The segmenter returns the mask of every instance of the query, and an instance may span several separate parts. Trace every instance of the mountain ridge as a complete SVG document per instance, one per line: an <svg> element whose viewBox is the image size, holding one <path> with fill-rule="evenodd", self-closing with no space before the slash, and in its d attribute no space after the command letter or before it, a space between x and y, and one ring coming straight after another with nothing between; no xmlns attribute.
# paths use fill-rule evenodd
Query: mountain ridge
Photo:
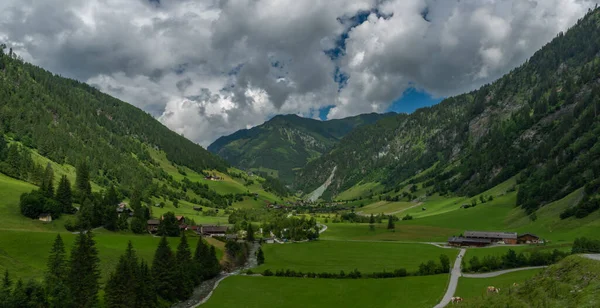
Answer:
<svg viewBox="0 0 600 308"><path fill-rule="evenodd" d="M259 170L268 169L274 174L276 170L278 177L289 184L294 178L294 169L302 167L309 161L321 155L326 152L345 135L357 127L374 123L376 120L393 115L393 113L380 114L370 113L346 118L323 121L302 117L292 114L276 116L262 124L249 129L240 130L230 135L221 137L211 144L207 149L212 152L219 155L234 165L248 170L253 169Z"/></svg>

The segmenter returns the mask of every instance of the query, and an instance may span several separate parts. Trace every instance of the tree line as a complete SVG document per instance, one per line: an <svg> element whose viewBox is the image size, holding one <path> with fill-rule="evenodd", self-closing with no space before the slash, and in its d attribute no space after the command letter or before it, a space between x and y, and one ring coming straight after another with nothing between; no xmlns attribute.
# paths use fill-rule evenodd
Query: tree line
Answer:
<svg viewBox="0 0 600 308"><path fill-rule="evenodd" d="M488 255L481 259L475 255L465 263L463 259L463 270L467 272L486 272L498 270L507 269L530 266L540 266L554 264L569 255L569 253L560 251L556 249L547 252L537 250L528 255L522 252L517 254L514 250L510 249L502 256Z"/></svg>
<svg viewBox="0 0 600 308"><path fill-rule="evenodd" d="M131 241L104 286L104 300L106 307L112 308L151 307L159 307L164 301L171 303L189 298L194 287L203 281L215 277L221 271L214 247L199 239L193 255L190 250L185 235L183 235L175 253L171 250L165 237L162 238L157 248L151 265L138 258ZM12 308L31 307L69 308L74 307L99 307L100 273L98 252L92 232L81 232L77 236L68 258L64 243L60 235L57 236L51 248L43 281L30 280L25 283L20 279L15 283L6 270L0 286L0 307Z"/></svg>
<svg viewBox="0 0 600 308"><path fill-rule="evenodd" d="M262 273L263 276L292 277L314 278L337 279L349 279L372 278L378 279L385 278L391 278L411 276L422 276L449 273L450 271L450 260L448 256L442 253L439 258L439 264L434 259L424 263L421 263L418 270L413 272L408 272L405 268L401 268L391 271L387 271L367 273L361 273L357 268L347 273L343 270L338 273L321 272L321 273L296 271L288 269L279 269L274 272L269 269L265 269ZM248 270L246 274L254 274L253 270Z"/></svg>

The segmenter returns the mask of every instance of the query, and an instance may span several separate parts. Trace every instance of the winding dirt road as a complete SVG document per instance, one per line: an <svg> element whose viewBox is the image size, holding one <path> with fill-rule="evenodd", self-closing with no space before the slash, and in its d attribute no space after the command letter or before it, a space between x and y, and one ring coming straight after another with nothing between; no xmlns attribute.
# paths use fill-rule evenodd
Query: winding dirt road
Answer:
<svg viewBox="0 0 600 308"><path fill-rule="evenodd" d="M531 267L526 267L510 269L492 272L485 273L471 274L462 274L462 277L469 278L490 278L513 272L526 270L537 269L545 268L548 266L533 266Z"/></svg>

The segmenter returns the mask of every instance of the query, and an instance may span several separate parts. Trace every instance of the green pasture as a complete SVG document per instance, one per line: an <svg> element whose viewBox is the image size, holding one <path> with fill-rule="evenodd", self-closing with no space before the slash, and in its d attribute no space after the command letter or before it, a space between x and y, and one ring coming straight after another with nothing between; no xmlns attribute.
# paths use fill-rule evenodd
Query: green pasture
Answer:
<svg viewBox="0 0 600 308"><path fill-rule="evenodd" d="M229 277L222 281L204 307L243 307L247 308L280 307L292 308L319 307L327 308L334 307L412 307L416 308L423 307L431 308L442 298L448 280L447 275L436 275L434 276L410 277L387 279L346 279L342 280L330 279L315 279L275 277L237 276Z"/></svg>
<svg viewBox="0 0 600 308"><path fill-rule="evenodd" d="M470 278L460 277L459 280L457 289L454 296L465 298L464 299L467 303L469 299L480 298L488 296L487 291L487 286L493 286L500 289L500 292L509 292L513 286L514 283L521 284L544 269L533 269L531 270L526 270L508 273L498 276L490 278Z"/></svg>
<svg viewBox="0 0 600 308"><path fill-rule="evenodd" d="M0 238L0 271L8 270L13 277L41 279L43 277L49 252L57 233L53 232L38 232L2 230ZM151 263L160 238L146 235L138 235L107 232L94 232L96 244L101 262L100 267L103 281L114 268L127 246L128 241L132 241L133 246L139 256L148 262ZM69 252L77 235L66 232L60 234ZM194 250L199 236L188 235L190 249ZM175 251L180 238L168 238L171 248ZM217 245L217 257L221 257L223 253Z"/></svg>
<svg viewBox="0 0 600 308"><path fill-rule="evenodd" d="M367 205L359 209L362 214L378 214L382 213L387 214L391 214L395 213L399 211L405 210L411 207L415 206L419 207L417 203L409 202L401 202L403 201L397 202L379 201L374 203Z"/></svg>
<svg viewBox="0 0 600 308"><path fill-rule="evenodd" d="M320 272L337 273L343 270L347 273L355 269L363 273L368 273L386 271L390 272L396 269L405 268L410 272L418 269L419 264L432 260L439 261L440 254L446 254L451 260L455 259L458 253L458 249L445 249L427 244L397 243L389 242L317 241L312 242L285 244L270 244L262 246L265 257L265 263L256 269L257 273L267 269L274 271L280 269L287 269L304 272Z"/></svg>
<svg viewBox="0 0 600 308"><path fill-rule="evenodd" d="M511 249L517 253L517 254L522 252L526 254L530 254L536 251L541 251L550 252L556 249L561 251L570 252L572 245L567 243L563 244L555 244L541 245L543 244L535 245L519 245L513 246L509 245L503 246L486 247L478 248L468 248L464 257L467 262L470 259L474 256L477 256L480 260L486 256L501 256L506 254Z"/></svg>
<svg viewBox="0 0 600 308"><path fill-rule="evenodd" d="M356 199L364 195L366 195L371 191L375 193L383 189L383 187L380 183L370 182L365 183L361 183L354 186L339 194L334 198L337 200L349 200Z"/></svg>
<svg viewBox="0 0 600 308"><path fill-rule="evenodd" d="M463 229L453 228L455 229L435 226L430 226L414 224L409 224L410 221L399 221L395 223L395 230L391 231L387 229L387 221L384 221L380 224L375 224L375 229L372 231L367 223L333 223L329 220L327 231L321 234L320 238L326 240L350 240L373 241L425 241L446 242L449 236L463 232Z"/></svg>

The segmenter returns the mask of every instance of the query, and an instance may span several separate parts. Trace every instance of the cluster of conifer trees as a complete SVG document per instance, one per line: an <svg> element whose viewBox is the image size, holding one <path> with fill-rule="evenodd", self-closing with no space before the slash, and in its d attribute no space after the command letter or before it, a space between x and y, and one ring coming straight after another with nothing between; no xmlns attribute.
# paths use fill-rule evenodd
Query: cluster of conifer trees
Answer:
<svg viewBox="0 0 600 308"><path fill-rule="evenodd" d="M217 259L214 246L208 245L200 238L193 256L184 233L175 253L169 247L166 238L162 238L158 246L151 267L145 261L138 258L131 242L122 256L104 287L105 306L109 308L118 307L136 308L158 307L159 298L170 303L186 299L192 294L194 287L203 281L215 277L220 271L220 265ZM60 235L57 236L51 249L47 264L47 270L42 283L32 280L25 283L21 280L13 283L7 270L0 285L0 307L10 308L33 307L99 307L100 273L98 252L91 232L81 232L77 237L68 259L64 243Z"/></svg>

